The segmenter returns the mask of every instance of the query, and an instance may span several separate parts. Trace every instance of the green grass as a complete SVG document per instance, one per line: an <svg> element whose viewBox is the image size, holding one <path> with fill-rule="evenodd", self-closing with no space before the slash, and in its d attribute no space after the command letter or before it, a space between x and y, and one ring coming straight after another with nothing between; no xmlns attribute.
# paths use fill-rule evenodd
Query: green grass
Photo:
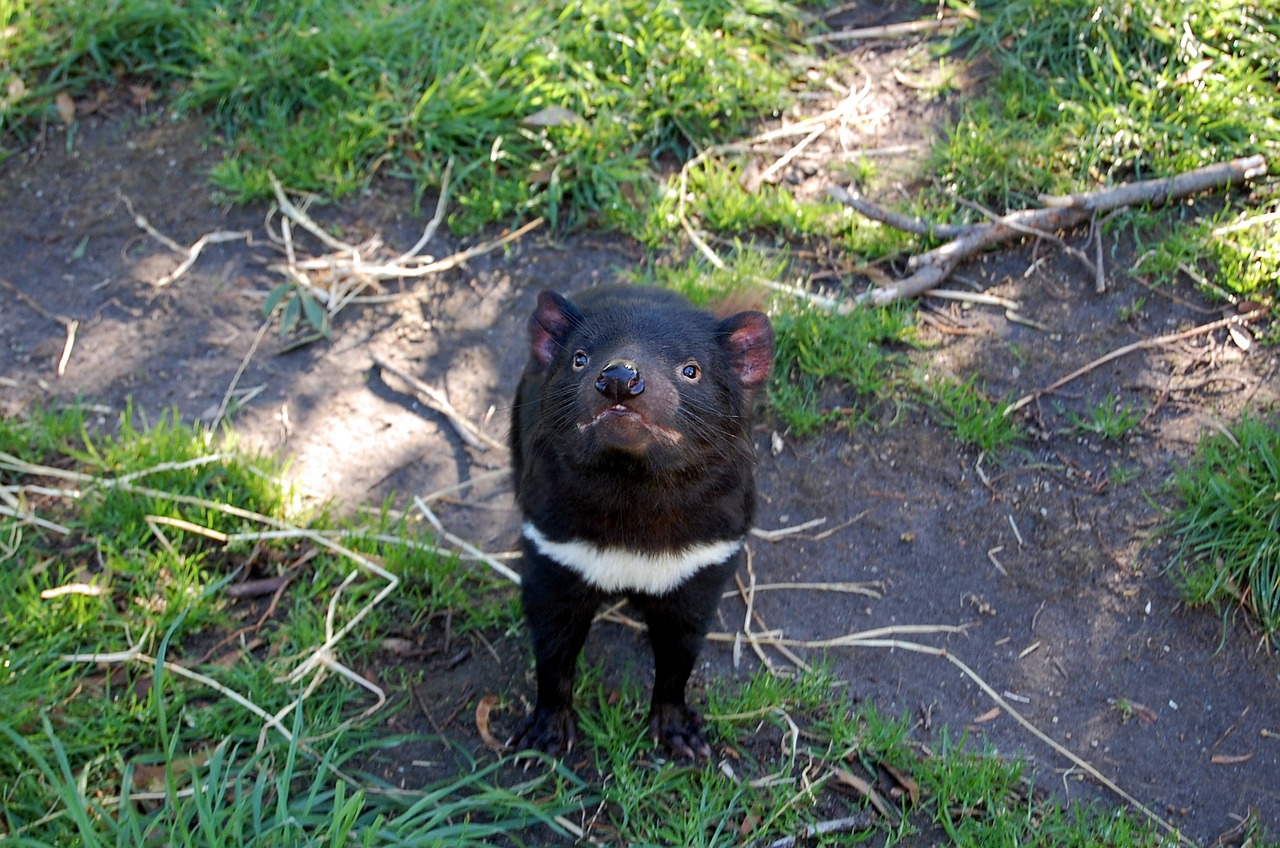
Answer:
<svg viewBox="0 0 1280 848"><path fill-rule="evenodd" d="M1045 0L1016 0L998 4L976 4L984 20L957 37L957 45L994 62L995 71L984 87L990 94L966 99L956 124L933 150L926 171L951 192L1000 210L1031 205L1037 194L1089 190L1103 185L1174 174L1237 157L1263 153L1273 165L1280 152L1280 1L1237 4L1167 0L1049 2ZM1225 213L1199 207L1203 220L1155 228L1153 255L1144 260L1144 271L1170 277L1180 261L1205 271L1228 293L1275 302L1280 258L1277 229L1260 218L1275 207L1264 193L1261 207L1246 198L1230 199ZM1144 220L1139 209L1109 223L1115 229ZM1135 226L1138 240L1153 240L1152 228ZM951 201L941 198L935 202L944 213ZM1239 228L1217 232L1228 221Z"/></svg>
<svg viewBox="0 0 1280 848"><path fill-rule="evenodd" d="M1002 412L1013 398L993 399L978 383L976 376L963 381L936 375L928 379L918 377L917 382L935 421L949 430L960 443L991 453L997 453L1022 439L1022 434L1016 422Z"/></svg>
<svg viewBox="0 0 1280 848"><path fill-rule="evenodd" d="M594 759L594 771L579 772L549 762L524 772L504 757L476 762L457 749L457 773L420 789L396 791L361 773L363 764L412 740L383 737L354 717L370 702L365 691L333 676L306 689L284 677L325 638L325 610L332 602L339 624L372 597L374 579L344 584L352 563L328 550L311 555L311 536L222 542L209 535L252 532L266 519L319 531L332 527L324 514L291 515L290 499L268 463L231 450L211 451L209 434L164 418L145 428L124 417L111 437L92 432L79 410L0 420L0 450L42 465L37 470L0 456L0 482L24 497L21 515L0 519L0 606L4 712L0 725L0 832L17 845L115 845L438 844L483 845L495 838L534 843L570 838L563 821L589 822L589 833L629 844L729 845L788 834L849 808L849 798L828 789L837 766L875 784L881 761L919 782L923 799L875 831L888 845L940 827L960 843L1157 845L1153 826L1113 812L1065 811L1051 803L1029 801L1020 767L961 743L921 757L906 719L887 719L868 707L852 708L845 686L821 669L787 679L767 672L709 687L707 718L721 758L696 764L663 761L644 735L644 688L628 674L615 694L594 668L580 680L582 755ZM454 624L501 633L514 629L510 589L457 577L458 565L416 549L411 527L389 522L387 509L342 539L404 576L404 583L333 650L339 662L367 661L381 638L451 610ZM308 573L280 597L280 611L256 631L271 649L206 648L248 618L223 590L247 568L280 573L302 560ZM122 651L132 646L143 656L94 663L68 660L65 655ZM283 715L282 730L266 730L258 710ZM98 586L101 592L49 593L72 583ZM207 528L203 535L173 525L178 519ZM204 674L224 690L183 673Z"/></svg>
<svg viewBox="0 0 1280 848"><path fill-rule="evenodd" d="M463 839L457 820L472 821L468 838L479 844L490 824L528 826L548 819L550 806L528 801L533 784L516 791L500 788L491 770L477 767L436 787L439 808L391 798L335 773L369 745L368 728L347 726L370 702L370 694L335 677L284 679L327 638L329 609L337 627L354 618L386 583L309 537L259 538L275 526L308 528L375 557L404 578L402 591L376 606L333 650L340 663L366 663L385 634L426 624L449 609L454 630L514 626L514 592L483 573L431 552L410 526L390 521L385 511L361 528L335 528L324 513L290 514L290 496L271 462L211 446L211 435L166 417L142 427L127 413L110 436L92 432L80 410L0 420L0 480L19 500L0 517L0 737L0 834L23 837L27 844L135 845L155 831L172 835L171 845L297 844L301 835L323 840L348 827L396 829L415 839ZM224 590L236 578L285 575L300 573L261 627L253 625L266 606L235 604ZM168 791L175 803L120 803L123 793ZM282 714L285 732L264 731L264 714ZM130 652L102 664L65 657ZM223 639L245 627L249 647ZM189 679L184 668L213 682ZM242 542L222 535L249 534Z"/></svg>
<svg viewBox="0 0 1280 848"><path fill-rule="evenodd" d="M883 403L897 404L894 388L906 369L906 358L892 346L905 346L911 339L911 318L908 309L858 310L842 316L814 307L795 307L776 316L774 323L777 340L774 375L769 386L769 401L778 415L796 435L805 435L830 422L845 419L851 424L869 421Z"/></svg>
<svg viewBox="0 0 1280 848"><path fill-rule="evenodd" d="M1202 440L1188 466L1176 472L1173 484L1181 502L1171 513L1168 528L1179 545L1174 563L1184 596L1193 603L1239 605L1247 609L1268 639L1280 646L1280 432L1274 415L1248 415L1231 428L1231 436L1219 433Z"/></svg>
<svg viewBox="0 0 1280 848"><path fill-rule="evenodd" d="M228 152L213 173L214 182L237 200L269 196L268 171L292 189L340 197L363 186L379 170L411 179L422 190L437 186L447 160L456 159L451 225L461 230L534 213L575 225L589 218L623 226L637 226L655 184L649 159L667 155L685 156L695 148L732 136L780 105L790 75L780 57L791 38L796 11L775 1L662 0L655 2L460 2L387 4L373 0L313 0L303 4L262 0L230 6L206 0L177 5L149 0L0 3L0 25L12 28L0 45L0 77L14 92L0 108L0 131L20 133L51 117L57 93L81 97L140 77L173 90L179 109L207 111Z"/></svg>
<svg viewBox="0 0 1280 848"><path fill-rule="evenodd" d="M860 835L892 845L941 828L959 844L1105 845L1124 848L1162 844L1151 824L1123 813L1031 800L1021 768L961 741L923 757L907 717L891 719L848 701L847 687L820 669L787 679L762 669L746 680L709 686L706 714L718 756L705 765L665 761L644 736L644 688L628 674L615 693L592 671L578 685L585 773L551 761L523 770L506 757L475 761L456 748L457 772L424 787L398 791L361 772L365 764L412 741L351 720L369 703L365 692L333 676L306 690L283 677L324 638L324 611L351 570L350 562L327 551L311 556L304 537L224 543L155 519L181 519L229 534L260 528L262 519L209 505L251 506L271 519L326 530L325 513L290 515L289 498L267 463L231 451L211 451L209 435L164 418L145 428L125 418L110 437L92 432L80 412L73 410L0 421L0 449L42 464L43 471L0 457L0 482L25 498L22 511L65 526L66 532L9 516L2 519L0 678L0 835L23 846L229 845L336 844L488 845L495 839L531 844L572 839L565 822L585 823L590 835L631 845L741 845L746 839L773 839L864 804L857 795L833 794L834 769L842 769L888 793L878 764L886 763L921 787L919 802L890 801L896 818ZM471 619L469 626L510 632L509 605L447 593L435 601L422 583L445 584L457 565L414 549L408 528L388 522L386 509L359 535L343 535L352 547L379 556L391 572L404 571L406 597L392 596L334 649L339 661L359 660L411 616L411 610L494 606L496 615ZM292 583L260 634L272 648L216 651L208 661L198 657L211 642L246 619L224 592L250 555L259 569L278 573L303 557L308 577ZM356 579L334 606L339 624L370 596L369 581ZM132 646L151 658L91 663L63 659L64 654L118 651ZM48 594L72 581L101 587L102 593ZM282 715L282 729L263 732L264 718L253 709ZM204 674L226 690L184 675L184 669ZM466 592L493 593L482 581L469 583ZM54 495L52 482L81 496Z"/></svg>
<svg viewBox="0 0 1280 848"><path fill-rule="evenodd" d="M1098 401L1083 415L1069 411L1066 416L1075 430L1082 433L1090 433L1110 441L1119 441L1137 428L1142 418L1142 414L1131 405L1125 404L1114 394L1110 394Z"/></svg>
<svg viewBox="0 0 1280 848"><path fill-rule="evenodd" d="M914 775L924 792L920 805L876 835L889 844L940 831L954 844L1153 845L1162 841L1145 822L1101 808L1068 809L1030 799L1022 770L960 740L923 757L905 722L851 707L823 674L712 687L710 725L747 779L780 771L790 781L755 787L715 769L656 761L643 735L643 696L632 682L617 699L593 677L583 683L583 730L601 780L588 786L561 768L513 785L507 762L472 763L418 797L387 795L375 781L338 775L373 747L397 744L343 724L368 703L362 691L330 678L286 718L294 742L272 730L258 751L262 719L205 686L139 662L97 666L60 660L64 654L139 648L181 664L199 659L199 646L242 623L221 588L255 554L250 543L223 544L155 520L181 519L227 534L261 527L206 504L227 502L316 529L361 530L347 544L378 559L403 581L340 646L339 659L369 659L381 635L424 627L449 614L454 627L510 632L519 627L514 593L481 572L381 537L415 531L383 514L369 527L334 528L326 515L294 516L270 465L233 454L182 468L157 467L211 456L207 435L165 420L98 437L77 412L0 423L0 451L100 478L151 470L130 489L89 484L77 501L31 490L25 503L68 533L0 517L0 830L31 844L143 845L163 832L179 845L482 841L499 828L539 840L568 837L553 815L590 816L602 835L626 844L731 844L783 834L822 816L823 783L796 789L835 764L872 779L879 760ZM56 114L58 94L84 99L136 83L153 86L175 112L203 111L224 145L213 182L234 200L265 196L269 170L291 187L336 200L389 173L429 193L454 160L450 224L459 232L540 213L559 225L616 227L640 236L657 254L650 277L705 302L765 279L790 282L805 273L793 250L834 244L840 268L900 257L930 245L828 203L800 201L784 183L742 190L743 157L713 157L690 171L684 213L730 261L723 270L685 259L672 172L695 151L748 134L793 98L808 57L798 10L770 0L390 4L349 0L166 3L159 0L0 0L0 144L10 152ZM932 221L963 217L956 195L1002 209L1030 204L1038 193L1084 190L1252 153L1280 154L1280 3L1017 1L977 6L983 18L949 43L990 61L981 91L959 92L948 82L923 96L954 98L957 118L930 152L904 209ZM919 406L967 446L997 452L1020 438L978 379L924 378L906 356L914 342L910 307L836 315L775 295L778 359L768 398L793 435L890 419ZM1277 627L1275 432L1251 417L1229 439L1211 438L1177 483L1186 506L1173 517L1189 597L1247 605L1274 640ZM1166 282L1191 267L1214 295L1275 303L1280 263L1273 188L1256 195L1115 216L1106 232L1134 236L1142 250L1134 272ZM253 567L277 574L304 560L311 579L292 585L265 631L275 649L199 669L272 713L299 702L299 690L279 677L325 638L325 608L336 595L338 619L356 614L378 587L364 580L340 590L352 564L302 539L265 543ZM1074 423L1112 439L1130 431L1132 412L1107 398ZM169 789L166 805L113 803L128 786ZM843 175L874 192L886 179L864 158ZM791 719L804 730L794 757L777 755ZM294 322L311 321L304 298L280 290ZM101 594L40 595L70 582L97 586ZM1 470L4 485L32 481ZM743 744L762 732L773 746Z"/></svg>
<svg viewBox="0 0 1280 848"><path fill-rule="evenodd" d="M710 764L695 766L656 759L641 730L644 718L642 688L627 676L620 692L604 691L594 675L580 685L580 725L599 777L599 805L592 820L596 834L639 845L739 846L757 839L766 844L821 819L850 816L868 803L856 793L835 792L836 768L865 781L885 800L895 820L880 819L870 832L836 834L814 844L917 844L922 835L944 832L954 845L1109 846L1128 848L1177 844L1147 821L1100 806L1071 806L1035 799L1034 784L1019 763L1008 762L964 739L955 742L944 734L926 757L912 736L910 716L886 717L867 704L856 709L848 702L847 687L820 669L789 678L761 670L740 684L712 686L706 713L713 746L729 770ZM898 784L884 779L883 763L919 786L919 802L913 805L905 792L900 800L888 800Z"/></svg>
<svg viewBox="0 0 1280 848"><path fill-rule="evenodd" d="M1280 5L1273 1L1234 5L1168 0L1048 2L1044 0L1016 0L1008 3L977 5L985 20L960 39L972 49L994 59L998 67L990 86L991 95L970 101L946 144L936 150L933 171L965 197L1004 206L1035 191L1062 192L1096 184L1175 173L1229 158L1258 153L1275 155L1280 137L1280 98L1276 92L1276 63L1280 56Z"/></svg>

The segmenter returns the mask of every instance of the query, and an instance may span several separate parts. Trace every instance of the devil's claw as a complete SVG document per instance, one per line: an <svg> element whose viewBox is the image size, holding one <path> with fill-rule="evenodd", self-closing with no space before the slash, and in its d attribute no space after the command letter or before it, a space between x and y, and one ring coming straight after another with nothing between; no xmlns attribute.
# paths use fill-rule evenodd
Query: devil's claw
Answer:
<svg viewBox="0 0 1280 848"><path fill-rule="evenodd" d="M650 735L654 740L663 744L674 756L687 759L708 758L711 754L711 748L705 737L702 719L696 711L683 704L655 704L652 709L650 719Z"/></svg>
<svg viewBox="0 0 1280 848"><path fill-rule="evenodd" d="M508 748L516 750L535 749L553 757L562 757L570 752L576 739L576 730L573 716L571 710L540 710L536 709L519 723L512 737L507 743Z"/></svg>

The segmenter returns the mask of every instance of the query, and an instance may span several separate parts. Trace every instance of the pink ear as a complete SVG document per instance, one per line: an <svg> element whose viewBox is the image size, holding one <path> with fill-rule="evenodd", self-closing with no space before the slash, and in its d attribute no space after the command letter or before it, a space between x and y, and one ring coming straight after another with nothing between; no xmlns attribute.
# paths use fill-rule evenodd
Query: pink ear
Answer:
<svg viewBox="0 0 1280 848"><path fill-rule="evenodd" d="M537 304L528 321L531 356L543 369L550 364L562 346L563 341L570 331L582 318L581 313L573 303L560 295L550 291L544 291L539 294Z"/></svg>
<svg viewBox="0 0 1280 848"><path fill-rule="evenodd" d="M769 319L763 313L756 311L744 311L723 320L719 328L722 346L730 356L733 368L742 386L749 391L756 389L767 380L773 359L774 337Z"/></svg>

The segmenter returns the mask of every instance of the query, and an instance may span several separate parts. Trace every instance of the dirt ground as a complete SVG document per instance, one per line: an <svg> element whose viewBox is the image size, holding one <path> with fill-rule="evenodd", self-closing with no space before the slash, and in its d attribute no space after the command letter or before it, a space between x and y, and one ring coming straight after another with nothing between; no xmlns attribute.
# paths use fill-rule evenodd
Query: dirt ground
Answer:
<svg viewBox="0 0 1280 848"><path fill-rule="evenodd" d="M890 625L967 624L963 635L901 637L947 647L1043 730L1198 841L1211 841L1253 814L1275 834L1280 822L1280 660L1241 616L1183 607L1163 568L1171 549L1157 533L1163 482L1201 434L1276 401L1280 356L1256 346L1246 352L1221 333L1119 358L1032 407L1027 421L1037 437L999 462L961 447L918 408L881 409L883 426L860 426L800 440L780 432L782 452L769 449L778 423L766 416L757 430L762 529L827 519L809 534L751 544L757 582L878 581L883 598L809 591L767 591L755 600L763 624L795 639L822 639ZM71 145L58 129L0 167L0 415L79 396L110 423L128 403L146 420L174 407L188 420L211 420L259 332L263 297L280 279L265 267L277 256L264 242L263 206L231 208L215 203L205 175L216 157L200 124L122 107L83 117ZM388 303L350 308L338 317L331 341L287 352L273 330L249 359L237 388L257 391L232 419L243 443L290 458L290 475L307 493L353 507L423 493L505 467L504 455L467 448L441 416L419 404L405 384L373 367L375 355L444 390L458 410L504 440L508 405L525 355L523 323L539 289L570 292L617 276L643 260L641 249L613 235L536 233L445 274L392 287ZM1119 346L1217 318L1192 288L1156 296L1125 270L1135 259L1132 245L1115 244L1109 290L1099 296L1085 270L1053 249L1023 244L963 267L961 281L1018 301L1048 332L1007 321L1000 310L930 301L923 336L937 346L913 355L937 373L985 381L993 395L1032 390ZM946 660L901 650L862 649L830 652L831 667L856 699L918 720L917 735L928 742L944 727L1034 762L1040 784L1071 799L1106 795L1006 715L990 717L991 700ZM479 648L450 661L388 658L426 676L415 694L423 710L399 710L388 720L391 730L433 732L423 715L449 716L444 728L462 745L484 755L470 717L475 699L488 692L532 696L527 652L516 635L496 634L496 654ZM378 233L393 252L416 242L430 212L415 212L407 187L380 181L361 197L314 213L355 240ZM519 538L508 482L499 476L441 507L446 527L488 551L510 551ZM884 146L928 130L914 92L887 74L874 83L882 116L870 141ZM179 259L135 225L125 198L161 232L185 245L214 230L252 230L257 242L212 245L186 275L163 289L154 285ZM1083 412L1109 393L1147 416L1138 434L1113 445L1071 430L1064 412ZM749 651L737 666L728 645L712 644L697 681L746 677L757 664ZM636 635L601 625L587 655L599 659L611 639L647 679L645 654ZM723 630L740 627L744 606L737 599L721 604ZM56 375L70 320L79 324L63 376ZM428 247L438 257L463 246L445 234ZM401 763L398 780L411 784L421 776ZM869 49L864 66L887 56ZM796 178L821 179L820 168Z"/></svg>

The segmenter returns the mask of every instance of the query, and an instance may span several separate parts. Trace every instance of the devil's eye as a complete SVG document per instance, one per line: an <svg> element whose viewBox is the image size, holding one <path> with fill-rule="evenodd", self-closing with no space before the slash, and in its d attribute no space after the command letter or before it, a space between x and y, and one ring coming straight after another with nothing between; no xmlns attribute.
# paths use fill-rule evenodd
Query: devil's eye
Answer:
<svg viewBox="0 0 1280 848"><path fill-rule="evenodd" d="M585 351L578 350L573 354L572 365L575 370L580 370L586 367L589 362L589 358Z"/></svg>
<svg viewBox="0 0 1280 848"><path fill-rule="evenodd" d="M691 381L697 380L701 373L699 366L695 362L685 363L681 370L681 373L683 377Z"/></svg>

